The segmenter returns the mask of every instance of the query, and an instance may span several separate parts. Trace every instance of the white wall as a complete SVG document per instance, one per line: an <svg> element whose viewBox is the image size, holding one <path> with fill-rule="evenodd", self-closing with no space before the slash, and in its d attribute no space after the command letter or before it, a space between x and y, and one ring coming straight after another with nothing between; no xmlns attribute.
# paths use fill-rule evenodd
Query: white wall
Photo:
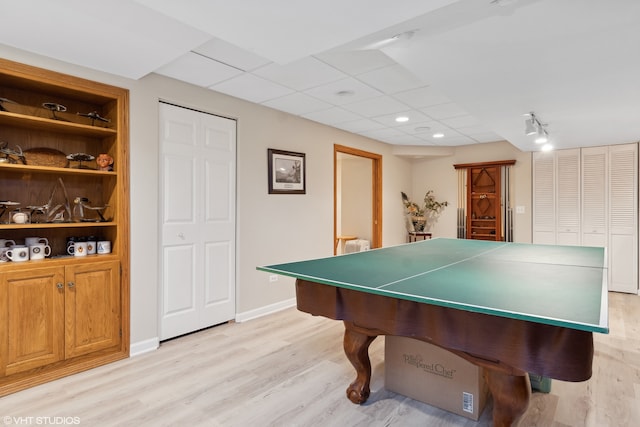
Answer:
<svg viewBox="0 0 640 427"><path fill-rule="evenodd" d="M340 186L342 190L340 194L341 200L341 208L338 212L338 217L341 224L341 230L339 234L344 235L354 235L361 239L372 241L372 207L373 199L371 191L363 191L363 189L371 189L373 184L372 171L373 163L372 159L365 158L349 155L343 155L339 161L341 174L341 179Z"/></svg>
<svg viewBox="0 0 640 427"><path fill-rule="evenodd" d="M0 56L12 60L130 89L131 219L131 332L132 350L157 341L158 333L159 270L158 171L158 101L162 100L238 120L237 181L237 311L239 319L251 317L292 302L295 295L292 279L283 278L271 284L266 273L256 271L255 266L333 254L333 144L339 144L383 155L383 246L398 244L405 242L405 230L398 193L411 184L409 161L392 155L391 146L198 87L153 74L136 81L65 63L0 45ZM267 185L267 147L306 153L306 195L269 195Z"/></svg>

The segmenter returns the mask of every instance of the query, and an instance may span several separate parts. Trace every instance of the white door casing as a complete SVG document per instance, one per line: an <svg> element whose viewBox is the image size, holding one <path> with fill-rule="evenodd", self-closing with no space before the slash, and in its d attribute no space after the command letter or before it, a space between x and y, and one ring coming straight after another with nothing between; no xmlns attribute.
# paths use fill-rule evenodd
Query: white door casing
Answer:
<svg viewBox="0 0 640 427"><path fill-rule="evenodd" d="M235 318L235 199L236 121L229 119L160 102L160 157L161 255L161 323L160 340L167 339L227 321Z"/></svg>

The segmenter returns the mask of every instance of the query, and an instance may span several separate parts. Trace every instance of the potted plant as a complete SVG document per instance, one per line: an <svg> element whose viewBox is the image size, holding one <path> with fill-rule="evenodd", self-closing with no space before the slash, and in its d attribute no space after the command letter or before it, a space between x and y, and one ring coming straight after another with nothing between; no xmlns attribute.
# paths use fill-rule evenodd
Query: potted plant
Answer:
<svg viewBox="0 0 640 427"><path fill-rule="evenodd" d="M437 217L448 204L447 201L440 202L436 200L432 190L428 190L424 197L422 206L410 200L406 193L401 192L402 199L408 216L408 224L414 229L408 231L424 231L429 228Z"/></svg>

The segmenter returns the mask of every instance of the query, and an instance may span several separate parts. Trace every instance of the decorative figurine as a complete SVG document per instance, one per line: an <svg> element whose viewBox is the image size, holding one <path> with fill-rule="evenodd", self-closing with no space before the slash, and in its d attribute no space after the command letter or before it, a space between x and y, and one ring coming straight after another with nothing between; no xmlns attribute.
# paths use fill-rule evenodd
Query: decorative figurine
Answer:
<svg viewBox="0 0 640 427"><path fill-rule="evenodd" d="M100 116L98 112L97 111L93 111L89 113L82 113L78 112L77 115L84 117L90 118L91 120L91 125L94 126L96 120L108 123L110 122L110 119L105 118Z"/></svg>
<svg viewBox="0 0 640 427"><path fill-rule="evenodd" d="M31 216L32 222L40 222L53 223L70 222L72 219L72 213L70 201L67 190L62 178L58 178L58 184L53 187L49 200L46 204L37 206L27 206L27 208L31 210ZM55 198L56 191L59 186L62 189L64 200L60 203L54 205L57 201Z"/></svg>
<svg viewBox="0 0 640 427"><path fill-rule="evenodd" d="M57 120L65 120L56 116L56 112L65 112L67 111L67 107L63 105L57 103L51 102L46 102L42 104L43 108L50 110L52 113L52 119Z"/></svg>
<svg viewBox="0 0 640 427"><path fill-rule="evenodd" d="M95 159L96 158L92 155L84 153L75 153L73 154L69 154L67 157L68 160L79 162L78 169L86 169L90 168L82 165L82 162L85 162L90 161Z"/></svg>
<svg viewBox="0 0 640 427"><path fill-rule="evenodd" d="M88 198L84 197L76 197L74 200L75 207L74 208L74 213L73 217L75 222L108 222L103 213L105 209L109 207L108 205L100 206L91 206ZM99 217L99 219L91 218L87 217L87 213L85 210L95 211Z"/></svg>
<svg viewBox="0 0 640 427"><path fill-rule="evenodd" d="M96 159L97 167L98 165L98 170L103 171L113 171L113 167L114 159L109 154L103 153L98 155Z"/></svg>
<svg viewBox="0 0 640 427"><path fill-rule="evenodd" d="M23 152L20 146L16 146L16 150L8 148L8 142L0 141L0 155L4 155L4 157L0 157L0 163L7 163L17 164L19 160L22 164L26 164L26 160Z"/></svg>

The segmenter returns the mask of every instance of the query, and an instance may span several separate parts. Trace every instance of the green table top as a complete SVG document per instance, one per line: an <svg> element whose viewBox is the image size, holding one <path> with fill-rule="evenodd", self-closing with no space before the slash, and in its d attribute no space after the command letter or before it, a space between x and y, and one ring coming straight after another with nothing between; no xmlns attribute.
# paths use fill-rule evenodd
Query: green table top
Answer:
<svg viewBox="0 0 640 427"><path fill-rule="evenodd" d="M474 240L437 238L408 244L324 258L259 267L258 270L289 276L313 282L429 304L595 332L608 333L608 315L606 253L604 248L571 246L538 245Z"/></svg>

